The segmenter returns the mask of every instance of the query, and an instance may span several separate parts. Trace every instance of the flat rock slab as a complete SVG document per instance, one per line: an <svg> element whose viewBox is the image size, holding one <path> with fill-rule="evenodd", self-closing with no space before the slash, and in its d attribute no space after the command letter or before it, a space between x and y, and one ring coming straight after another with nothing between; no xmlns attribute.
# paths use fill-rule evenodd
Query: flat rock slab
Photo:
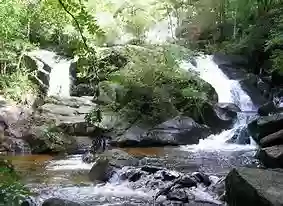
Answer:
<svg viewBox="0 0 283 206"><path fill-rule="evenodd" d="M257 154L257 158L267 167L272 168L283 168L283 145L278 145L276 146L268 147L260 149Z"/></svg>
<svg viewBox="0 0 283 206"><path fill-rule="evenodd" d="M226 188L227 201L229 206L283 206L283 173L278 171L258 169L244 168L239 168L237 169L233 169L227 176L225 180Z"/></svg>
<svg viewBox="0 0 283 206"><path fill-rule="evenodd" d="M260 146L263 147L269 147L277 145L279 145L283 144L283 130L279 130L281 131L276 132L265 137L260 140Z"/></svg>

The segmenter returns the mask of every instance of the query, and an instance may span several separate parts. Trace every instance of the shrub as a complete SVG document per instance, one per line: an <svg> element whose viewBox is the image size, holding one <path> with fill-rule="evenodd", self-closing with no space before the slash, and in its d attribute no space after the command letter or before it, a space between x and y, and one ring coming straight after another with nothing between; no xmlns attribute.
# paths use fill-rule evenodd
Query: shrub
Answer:
<svg viewBox="0 0 283 206"><path fill-rule="evenodd" d="M19 206L20 204L30 193L27 188L26 188L21 184L19 176L16 173L13 168L6 160L0 159L0 206L3 202L4 205L15 206Z"/></svg>

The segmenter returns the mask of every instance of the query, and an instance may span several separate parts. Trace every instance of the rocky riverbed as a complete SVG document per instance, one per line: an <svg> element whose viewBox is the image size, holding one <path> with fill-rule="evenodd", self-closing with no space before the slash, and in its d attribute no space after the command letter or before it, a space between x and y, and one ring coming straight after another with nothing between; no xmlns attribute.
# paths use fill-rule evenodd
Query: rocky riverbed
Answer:
<svg viewBox="0 0 283 206"><path fill-rule="evenodd" d="M21 205L83 205L197 205L201 206L226 205L281 205L281 169L269 170L268 168L282 168L282 116L279 105L265 106L273 104L264 97L252 97L249 92L255 90L261 95L258 84L254 84L244 87L246 81L245 77L250 75L239 73L235 74L226 61L215 64L211 57L197 58L194 66L189 62L183 62L186 70L190 65L190 69L199 70L199 76L212 85L218 95L219 103L207 103L203 108L204 116L202 121L183 115L177 115L153 126L136 121L132 126L122 121L114 114L105 114L101 125L94 125L87 122L85 116L97 106L93 101L92 96L46 98L34 108L28 108L17 105L12 105L4 100L0 109L2 133L0 152L11 160L16 170L22 175L24 184L35 193ZM94 155L90 151L93 139L102 134L109 136L107 150Z"/></svg>

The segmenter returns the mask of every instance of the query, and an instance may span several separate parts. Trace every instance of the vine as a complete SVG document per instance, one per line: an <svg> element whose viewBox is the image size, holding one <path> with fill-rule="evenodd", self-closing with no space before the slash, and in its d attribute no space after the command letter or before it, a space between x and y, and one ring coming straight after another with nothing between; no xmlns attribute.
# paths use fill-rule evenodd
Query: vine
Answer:
<svg viewBox="0 0 283 206"><path fill-rule="evenodd" d="M97 62L95 49L89 46L87 42L87 38L84 36L84 32L85 28L86 27L89 33L92 34L96 34L103 33L103 32L96 23L95 19L88 13L86 8L82 2L81 1L81 0L77 3L73 1L68 0L67 2L63 2L63 0L58 0L58 1L66 13L71 16L80 35L86 52L83 56L86 56L91 59L88 61L90 64L90 68L94 71L94 75L92 79L92 84L93 82L95 91L94 93L94 101L98 101L97 100L100 94L99 87L100 78L99 75L99 69L96 63ZM101 109L97 108L92 111L94 112L96 117L94 121L101 122L102 120L102 114ZM80 8L79 12L76 11L77 8ZM87 121L89 118L87 115L86 117ZM77 12L77 15L73 14Z"/></svg>

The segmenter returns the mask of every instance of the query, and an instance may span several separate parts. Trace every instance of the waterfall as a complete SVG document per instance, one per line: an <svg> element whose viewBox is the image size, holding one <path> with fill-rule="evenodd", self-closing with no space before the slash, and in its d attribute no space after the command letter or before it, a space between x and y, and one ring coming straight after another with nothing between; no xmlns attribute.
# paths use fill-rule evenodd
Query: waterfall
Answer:
<svg viewBox="0 0 283 206"><path fill-rule="evenodd" d="M71 84L70 69L71 65L73 62L73 60L66 59L59 56L55 53L47 50L35 50L37 51L29 52L28 56L32 56L42 63L48 67L48 69L45 68L43 72L44 73L49 75L48 89L47 94L48 96L52 96L69 97L70 95L70 88Z"/></svg>
<svg viewBox="0 0 283 206"><path fill-rule="evenodd" d="M201 78L207 82L212 85L218 95L218 102L223 103L233 103L237 105L242 111L254 111L256 108L251 99L247 94L241 87L240 83L236 80L232 80L227 77L213 60L213 56L206 55L204 56L200 56L195 59L196 63L195 66L188 61L184 61L180 62L180 68L187 70L193 70L198 72ZM246 126L251 116L247 114L243 113L238 113L236 121L232 129L223 131L219 134L211 135L205 139L200 141L198 145L186 146L186 148L197 150L238 150L242 150L246 149L249 150L256 147L255 143L251 137L249 137L251 143L248 145L242 145L230 143L226 143L237 133L241 133L242 130L246 129Z"/></svg>

